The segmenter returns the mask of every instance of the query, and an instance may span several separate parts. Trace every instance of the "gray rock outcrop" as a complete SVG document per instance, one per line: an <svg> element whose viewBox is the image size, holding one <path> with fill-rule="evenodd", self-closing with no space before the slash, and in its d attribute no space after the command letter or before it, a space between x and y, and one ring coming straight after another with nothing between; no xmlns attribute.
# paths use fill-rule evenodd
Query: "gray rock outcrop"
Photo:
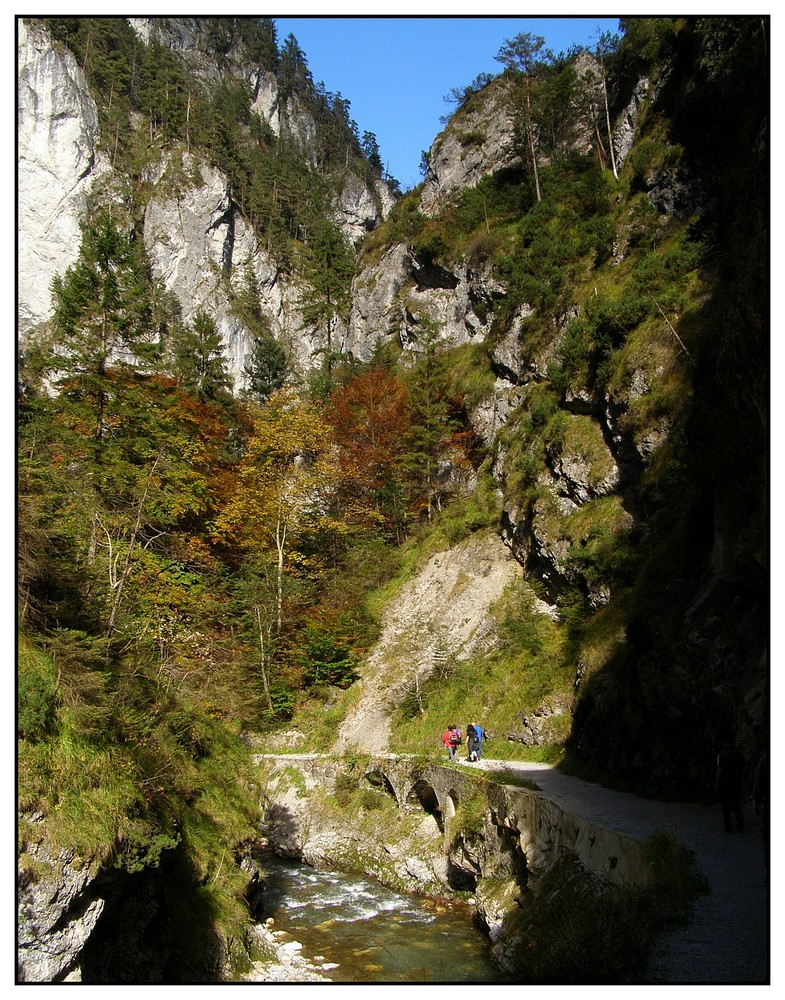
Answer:
<svg viewBox="0 0 785 1000"><path fill-rule="evenodd" d="M54 857L45 843L29 844L18 868L18 944L17 977L21 983L48 983L81 980L79 957L104 908L104 900L89 891L96 877L95 870L75 857L72 851L61 851Z"/></svg>
<svg viewBox="0 0 785 1000"><path fill-rule="evenodd" d="M420 200L420 210L427 216L432 217L438 214L452 196L463 189L473 187L484 177L503 167L513 165L518 159L512 147L513 130L514 126L507 81L499 78L474 98L460 116L455 117L435 141L429 152L429 165Z"/></svg>
<svg viewBox="0 0 785 1000"><path fill-rule="evenodd" d="M177 299L186 323L201 309L211 315L221 336L228 368L237 391L243 388L243 373L254 338L232 307L232 294L241 289L249 272L259 286L261 312L272 335L285 345L294 371L305 376L318 362L316 352L325 345L325 331L304 327L299 304L308 290L293 277L285 277L233 200L227 176L194 155L174 149L163 154L145 178L153 191L144 211L144 239L155 279ZM51 284L54 277L63 275L78 257L88 196L98 190L107 201L119 201L124 180L101 156L98 113L88 83L68 49L56 46L40 24L19 21L18 45L19 227L18 282L18 323L20 336L48 321L52 316ZM160 43L178 54L206 88L214 87L229 74L249 83L253 108L277 134L284 130L307 157L313 155L316 122L296 95L281 103L275 75L249 62L241 50L231 50L221 66L207 55L200 41L205 30L200 18L129 18L129 22L143 44ZM385 181L349 174L331 202L333 217L349 243L355 244L386 217L394 200ZM344 342L344 325L340 320L333 332L338 346Z"/></svg>
<svg viewBox="0 0 785 1000"><path fill-rule="evenodd" d="M17 107L18 193L18 330L20 337L49 318L52 310L50 287L54 276L61 275L77 258L81 238L80 221L86 209L88 197L98 179L108 172L98 152L99 127L96 107L83 74L69 50L54 47L47 33L18 19L18 102Z"/></svg>
<svg viewBox="0 0 785 1000"><path fill-rule="evenodd" d="M236 389L243 388L243 371L253 345L253 336L232 308L231 292L240 292L251 275L259 290L261 312L269 323L270 334L288 345L295 367L307 370L320 339L304 330L298 304L305 289L282 276L273 258L261 248L256 234L233 204L225 174L187 154L168 158L152 180L156 189L148 204L144 221L144 239L153 275L179 302L184 322L191 322L198 311L206 311L214 320L223 342L225 355Z"/></svg>
<svg viewBox="0 0 785 1000"><path fill-rule="evenodd" d="M418 257L416 250L406 244L399 244L392 247L379 262L366 266L354 279L352 287L352 304L345 349L363 361L370 358L378 341L391 340L415 351L422 322L426 320L436 323L439 339L454 346L482 341L489 335L493 302L504 294L504 286L482 265L471 266L462 260L449 268Z"/></svg>

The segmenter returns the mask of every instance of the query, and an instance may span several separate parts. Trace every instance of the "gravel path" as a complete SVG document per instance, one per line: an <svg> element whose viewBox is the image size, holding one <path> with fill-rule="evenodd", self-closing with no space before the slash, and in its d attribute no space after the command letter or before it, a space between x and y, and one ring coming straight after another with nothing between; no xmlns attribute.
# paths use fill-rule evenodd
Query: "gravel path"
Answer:
<svg viewBox="0 0 785 1000"><path fill-rule="evenodd" d="M670 833L694 853L696 863L710 885L710 892L697 900L692 923L663 939L652 961L647 982L654 984L765 984L769 982L769 904L765 858L759 824L747 809L745 832L729 834L724 831L719 805L707 807L696 804L661 802L607 789L573 776L563 774L548 765L485 760L473 765L461 760L461 765L496 770L507 769L518 779L529 779L566 811L623 834L644 839L656 832Z"/></svg>

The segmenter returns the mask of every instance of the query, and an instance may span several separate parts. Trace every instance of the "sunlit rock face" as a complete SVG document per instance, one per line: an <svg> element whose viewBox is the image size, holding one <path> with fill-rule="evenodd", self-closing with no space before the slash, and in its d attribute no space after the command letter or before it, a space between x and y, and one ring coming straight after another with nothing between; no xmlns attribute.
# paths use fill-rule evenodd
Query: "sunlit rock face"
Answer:
<svg viewBox="0 0 785 1000"><path fill-rule="evenodd" d="M463 189L473 187L484 177L503 167L511 166L518 162L518 157L513 148L514 119L506 80L498 80L473 99L436 139L429 152L429 167L421 195L420 210L429 217L436 216L450 198Z"/></svg>
<svg viewBox="0 0 785 1000"><path fill-rule="evenodd" d="M259 288L260 309L270 333L286 346L293 369L306 376L319 362L319 351L325 344L325 332L303 324L301 305L309 291L289 275L285 277L233 200L227 176L191 154L174 150L161 157L145 172L152 193L144 212L143 233L153 275L177 300L187 323L202 309L212 317L223 340L226 363L236 391L241 390L254 336L232 307L231 298L252 275ZM110 201L120 198L124 180L101 155L98 113L89 86L73 56L64 46L55 46L44 28L19 22L18 42L19 234L18 270L19 280L18 319L20 337L52 318L51 284L77 260L81 241L80 223L88 211L88 195L97 190ZM203 18L129 18L141 44L161 43L176 53L208 89L229 76L249 83L253 108L278 135L283 130L300 145L304 157L314 159L315 120L295 95L281 102L275 75L248 61L241 50L231 51L221 66L205 52ZM332 200L331 215L348 242L354 245L385 218L395 200L385 182L348 174ZM339 320L333 333L341 344L345 338L345 324Z"/></svg>
<svg viewBox="0 0 785 1000"><path fill-rule="evenodd" d="M55 49L46 33L27 26L21 18L18 22L18 100L17 123L18 149L18 328L21 336L47 319L51 313L51 281L57 275L61 275L77 258L81 236L79 223L85 211L88 197L98 177L107 171L97 152L99 132L97 110L84 77L72 55L66 49Z"/></svg>

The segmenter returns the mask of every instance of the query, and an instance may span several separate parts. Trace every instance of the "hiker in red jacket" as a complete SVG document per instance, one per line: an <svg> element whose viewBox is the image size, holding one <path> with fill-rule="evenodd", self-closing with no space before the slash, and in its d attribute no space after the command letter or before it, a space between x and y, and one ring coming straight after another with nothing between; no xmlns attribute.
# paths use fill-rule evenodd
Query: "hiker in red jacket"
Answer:
<svg viewBox="0 0 785 1000"><path fill-rule="evenodd" d="M461 735L458 729L453 725L449 725L442 737L442 742L448 749L450 761L455 761L457 748L461 743Z"/></svg>

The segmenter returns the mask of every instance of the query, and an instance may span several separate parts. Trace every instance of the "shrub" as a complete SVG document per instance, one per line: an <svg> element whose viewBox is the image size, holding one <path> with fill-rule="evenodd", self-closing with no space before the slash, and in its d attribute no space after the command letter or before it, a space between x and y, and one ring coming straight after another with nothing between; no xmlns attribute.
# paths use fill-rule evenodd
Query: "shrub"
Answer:
<svg viewBox="0 0 785 1000"><path fill-rule="evenodd" d="M17 694L18 704L17 727L20 738L33 742L41 740L52 734L56 726L59 697L54 669L50 661L43 657L37 657L30 651L20 651L19 657Z"/></svg>
<svg viewBox="0 0 785 1000"><path fill-rule="evenodd" d="M307 682L311 684L327 684L346 687L357 678L356 659L350 647L343 639L321 624L311 622L306 626L304 643L296 658L304 668Z"/></svg>
<svg viewBox="0 0 785 1000"><path fill-rule="evenodd" d="M457 136L459 142L462 147L482 146L485 141L486 137L485 133L479 130L474 130L466 132L459 132Z"/></svg>

